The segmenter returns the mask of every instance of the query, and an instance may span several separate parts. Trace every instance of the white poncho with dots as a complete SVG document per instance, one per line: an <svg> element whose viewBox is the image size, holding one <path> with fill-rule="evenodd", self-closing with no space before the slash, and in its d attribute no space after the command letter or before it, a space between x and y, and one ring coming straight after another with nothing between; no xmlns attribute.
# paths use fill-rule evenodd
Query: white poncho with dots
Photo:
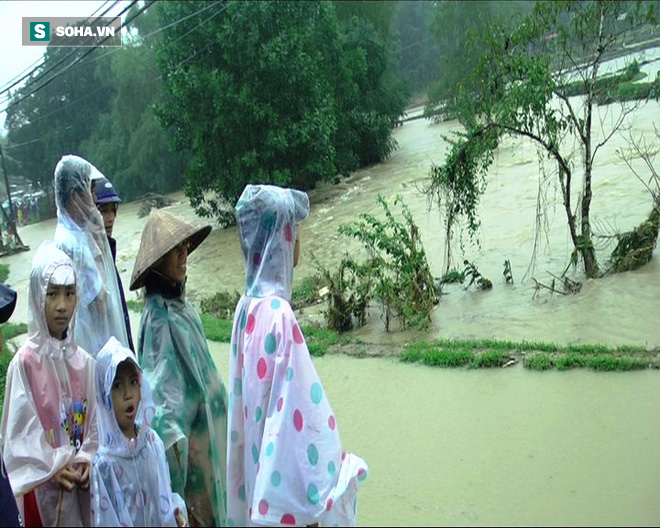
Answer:
<svg viewBox="0 0 660 528"><path fill-rule="evenodd" d="M256 186L248 185L236 206L242 246L247 264L246 291L239 302L235 314L231 344L229 383L229 433L227 497L228 523L238 526L261 525L300 525L311 524L351 526L356 524L357 492L367 475L367 465L360 457L342 451L336 418L324 391L295 316L289 304L293 271L293 251L298 223L308 216L309 203L305 193L272 186Z"/></svg>

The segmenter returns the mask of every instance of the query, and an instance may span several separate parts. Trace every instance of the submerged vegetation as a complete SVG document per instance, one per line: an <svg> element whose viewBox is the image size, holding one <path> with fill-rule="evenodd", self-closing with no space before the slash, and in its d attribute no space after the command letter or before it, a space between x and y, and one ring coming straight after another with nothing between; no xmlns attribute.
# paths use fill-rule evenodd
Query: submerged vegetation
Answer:
<svg viewBox="0 0 660 528"><path fill-rule="evenodd" d="M660 369L660 351L649 351L642 347L624 346L611 348L601 345L590 344L561 346L556 344L540 342L517 342L493 340L437 340L429 342L414 342L406 345L400 357L401 361L425 364L431 366L479 368L498 367L508 367L521 361L524 367L531 370L546 370L555 369L561 371L576 368L585 368L601 371L624 371L651 368Z"/></svg>
<svg viewBox="0 0 660 528"><path fill-rule="evenodd" d="M393 202L394 206L400 205L402 221L396 219L385 199L379 195L378 202L383 208L385 216L384 221L372 215L364 213L359 216L359 220L349 225L340 226L339 233L359 240L368 252L369 258L366 270L360 273L360 266L353 263L351 266L356 269L356 276L367 282L360 285L377 300L382 308L386 332L390 330L392 319L398 319L404 329L410 327L426 329L431 319L431 311L438 302L439 292L436 287L421 239L420 232L408 208L398 194ZM368 303L370 294L362 292L361 299L363 303Z"/></svg>
<svg viewBox="0 0 660 528"><path fill-rule="evenodd" d="M554 343L499 340L467 340L449 339L428 341L424 340L415 340L401 346L385 346L356 339L348 335L322 328L316 325L303 325L302 330L311 356L322 356L328 353L342 353L356 357L393 357L407 363L420 363L427 366L451 368L504 368L520 363L528 370L555 370L562 371L578 368L584 368L599 371L624 371L648 369L660 369L660 350L651 350L638 346L609 347L596 344L589 344L561 346ZM208 340L229 343L231 336L232 322L201 315Z"/></svg>
<svg viewBox="0 0 660 528"><path fill-rule="evenodd" d="M660 176L655 167L655 160L658 150L655 142L648 143L646 139L635 136L631 134L628 139L629 148L617 150L618 156L623 160L634 175L645 187L650 195L652 203L651 210L646 219L630 231L613 235L617 240L617 244L611 255L608 272L615 273L637 269L650 261L657 243L660 226ZM651 176L641 174L631 161L636 158L641 159ZM660 131L655 127L656 140L660 139Z"/></svg>
<svg viewBox="0 0 660 528"><path fill-rule="evenodd" d="M317 324L300 324L311 356L341 353L357 358L372 357L398 358L401 362L422 364L428 366L451 368L502 368L521 363L527 370L555 370L562 371L578 368L584 368L599 371L624 371L648 369L660 369L660 350L649 350L640 346L628 346L610 347L599 344L560 345L546 342L485 339L445 339L429 340L417 339L401 345L387 345L380 343L369 343L345 333L321 327ZM225 300L233 296L225 291L203 299L201 317L207 339L228 344L231 339L233 311L229 311ZM309 292L309 284L316 283L321 277L316 276L305 286L311 299L308 305L301 304L300 308L319 303ZM214 315L204 312L211 311Z"/></svg>
<svg viewBox="0 0 660 528"><path fill-rule="evenodd" d="M553 179L559 190L572 246L568 269L582 263L586 278L597 278L603 275L596 251L591 206L595 191L592 186L597 155L610 139L626 131L628 118L646 102L660 96L660 77L649 83L635 83L640 76L640 64L631 60L619 74L607 75L605 62L645 28L655 28L657 23L654 3L585 1L581 2L537 2L528 14L521 16L513 28L510 20L489 20L486 30L471 35L469 50L480 50L472 56L467 76L457 79L453 87L456 97L439 103L447 104L464 129L451 143L443 164L432 167L427 194L443 216L447 242L446 267L451 265L451 244L453 230L463 224L473 242L480 226L478 207L486 187L495 152L502 139L509 137L527 139L538 151L538 164L541 174L540 185L548 185ZM542 232L542 215L536 214L536 245ZM634 238L628 237L620 251L628 253L638 248L624 246ZM600 109L614 115L607 125ZM603 140L595 139L598 127L602 128ZM537 211L545 205L539 192ZM606 108L614 100L622 104ZM641 243L646 247L646 232Z"/></svg>

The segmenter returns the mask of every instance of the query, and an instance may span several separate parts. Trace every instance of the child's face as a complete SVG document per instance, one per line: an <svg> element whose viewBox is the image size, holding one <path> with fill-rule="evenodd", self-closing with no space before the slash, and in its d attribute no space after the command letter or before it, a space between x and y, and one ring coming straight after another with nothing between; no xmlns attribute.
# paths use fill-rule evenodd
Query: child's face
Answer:
<svg viewBox="0 0 660 528"><path fill-rule="evenodd" d="M137 411L141 399L140 378L138 370L134 363L128 359L119 364L112 386L111 391L112 402L115 415L119 427L127 438L135 438L135 433L134 423Z"/></svg>
<svg viewBox="0 0 660 528"><path fill-rule="evenodd" d="M106 203L97 204L97 207L103 218L104 224L105 229L107 236L112 236L113 228L117 215L118 206L116 202Z"/></svg>
<svg viewBox="0 0 660 528"><path fill-rule="evenodd" d="M45 308L47 325L51 336L57 339L62 339L65 331L68 326L73 314L76 304L77 297L75 284L71 285L56 285L49 283L47 288Z"/></svg>

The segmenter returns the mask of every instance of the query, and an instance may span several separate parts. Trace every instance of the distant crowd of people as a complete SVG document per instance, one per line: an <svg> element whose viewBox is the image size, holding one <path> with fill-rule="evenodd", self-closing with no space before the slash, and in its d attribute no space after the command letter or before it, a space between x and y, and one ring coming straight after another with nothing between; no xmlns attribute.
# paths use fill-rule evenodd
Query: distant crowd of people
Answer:
<svg viewBox="0 0 660 528"><path fill-rule="evenodd" d="M14 220L18 227L21 227L30 223L41 221L39 198L30 195L29 197L18 198L12 199L11 207L13 210L14 216ZM5 217L10 217L11 213L9 205L4 207L5 213L2 218L3 228L6 228L7 220Z"/></svg>
<svg viewBox="0 0 660 528"><path fill-rule="evenodd" d="M31 223L39 222L43 219L41 212L42 208L40 204L45 197L39 198L32 196L13 198L10 207L7 200L3 206L3 211L0 211L0 251L15 247L15 228L22 227Z"/></svg>
<svg viewBox="0 0 660 528"><path fill-rule="evenodd" d="M294 269L300 257L299 223L309 216L309 201L305 192L269 185L247 185L235 206L246 269L245 289L235 309L229 357L229 379L226 386L210 354L201 319L186 297L187 259L211 233L211 225L196 226L159 208L151 211L143 230L128 289L141 293L145 302L137 336L133 338L123 285L115 263L118 246L113 231L121 200L111 182L92 164L79 156L65 155L53 171L58 220L52 240L43 241L33 257L28 294L28 337L9 363L0 431L0 523L4 526L151 526L356 525L357 493L369 472L361 457L342 450L336 418L310 356L305 339L290 304ZM16 293L3 285L0 289L0 323L8 319L16 304Z"/></svg>

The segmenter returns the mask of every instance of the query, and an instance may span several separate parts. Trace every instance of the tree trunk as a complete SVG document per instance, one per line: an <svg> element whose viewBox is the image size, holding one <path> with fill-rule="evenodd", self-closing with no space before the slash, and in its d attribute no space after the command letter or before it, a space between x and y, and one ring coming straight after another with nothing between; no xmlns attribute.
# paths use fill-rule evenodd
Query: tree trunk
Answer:
<svg viewBox="0 0 660 528"><path fill-rule="evenodd" d="M591 189L591 175L592 167L589 156L585 165L585 170L584 193L581 205L581 225L580 248L584 263L585 269L585 273L588 278L597 278L599 274L599 269L593 245L590 223L590 205L592 196ZM590 149L587 150L590 157Z"/></svg>
<svg viewBox="0 0 660 528"><path fill-rule="evenodd" d="M581 253L584 261L586 277L590 278L597 278L599 275L599 267L597 262L593 245L590 244L589 246L581 248Z"/></svg>
<svg viewBox="0 0 660 528"><path fill-rule="evenodd" d="M584 147L584 172L583 195L581 203L581 232L578 248L584 261L585 273L588 278L596 278L599 274L599 270L592 239L590 221L590 208L592 196L592 191L591 187L593 162L592 157L592 129L593 103L598 71L604 47L603 38L604 16L604 8L601 6L598 36L598 55L595 59L588 86L585 108L585 124L582 136Z"/></svg>

